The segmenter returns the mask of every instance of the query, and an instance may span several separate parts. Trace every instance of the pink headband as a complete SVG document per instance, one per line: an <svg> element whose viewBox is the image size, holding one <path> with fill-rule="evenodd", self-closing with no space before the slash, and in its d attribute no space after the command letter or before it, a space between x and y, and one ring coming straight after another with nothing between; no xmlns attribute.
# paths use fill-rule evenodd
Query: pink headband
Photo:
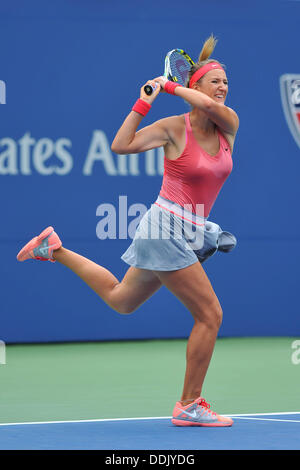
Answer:
<svg viewBox="0 0 300 470"><path fill-rule="evenodd" d="M189 87L191 88L194 83L198 81L201 77L211 70L218 69L224 70L222 66L219 64L215 62L210 62L199 69L193 74L189 82Z"/></svg>

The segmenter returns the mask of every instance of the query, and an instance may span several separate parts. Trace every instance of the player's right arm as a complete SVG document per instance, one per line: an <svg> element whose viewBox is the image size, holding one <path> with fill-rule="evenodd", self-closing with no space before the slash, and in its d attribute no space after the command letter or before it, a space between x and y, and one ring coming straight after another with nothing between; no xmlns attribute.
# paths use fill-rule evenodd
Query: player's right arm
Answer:
<svg viewBox="0 0 300 470"><path fill-rule="evenodd" d="M118 154L123 154L140 153L155 148L166 145L170 140L168 129L168 122L169 118L165 118L145 127L138 131L137 130L143 118L143 116L135 111L131 111L116 134L111 146L112 151ZM160 86L153 92L151 96L145 95L144 86L141 89L140 99L145 101L151 105L160 91ZM153 80L146 83L154 85Z"/></svg>
<svg viewBox="0 0 300 470"><path fill-rule="evenodd" d="M168 118L163 119L156 122L137 131L138 126L142 120L143 116L132 110L123 123L116 135L111 147L112 151L118 154L122 154L141 153L151 149L166 145L170 140L167 123Z"/></svg>

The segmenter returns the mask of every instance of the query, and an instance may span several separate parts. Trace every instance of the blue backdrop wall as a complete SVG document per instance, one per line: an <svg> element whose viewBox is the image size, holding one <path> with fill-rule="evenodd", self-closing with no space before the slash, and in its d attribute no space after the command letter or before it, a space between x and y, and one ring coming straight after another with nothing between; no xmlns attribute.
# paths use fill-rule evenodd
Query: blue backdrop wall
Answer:
<svg viewBox="0 0 300 470"><path fill-rule="evenodd" d="M209 217L237 236L238 246L232 254L216 254L204 266L223 307L224 315L220 336L300 335L300 321L298 301L299 259L299 219L298 214L300 158L298 121L300 64L298 58L298 31L300 15L300 1L189 1L188 9L180 1L172 0L172 7L157 1L28 0L27 2L11 0L0 4L0 238L1 264L0 338L7 342L34 342L186 337L192 326L192 316L164 287L131 316L121 316L109 308L71 272L57 263L17 262L16 255L22 245L48 225L53 225L67 247L110 269L121 280L128 266L119 258L131 242L124 220L120 225L118 214L120 206L127 207L128 224L135 225L141 212L154 202L161 186L163 154L160 149L139 155L119 156L111 152L110 146L116 132L138 97L140 87L149 79L162 74L165 52L176 47L183 48L196 60L206 38L213 32L219 41L213 57L226 64L230 88L227 104L236 110L241 120L233 156L234 167ZM187 112L188 106L178 97L161 94L142 124L146 125L165 116ZM116 239L102 239L104 204L110 204L116 209Z"/></svg>

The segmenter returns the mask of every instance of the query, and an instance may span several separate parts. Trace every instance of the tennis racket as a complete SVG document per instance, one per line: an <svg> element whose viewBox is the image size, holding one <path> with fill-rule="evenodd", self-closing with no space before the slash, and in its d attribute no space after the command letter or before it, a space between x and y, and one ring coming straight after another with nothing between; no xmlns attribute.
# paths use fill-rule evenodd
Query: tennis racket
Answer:
<svg viewBox="0 0 300 470"><path fill-rule="evenodd" d="M186 82L190 68L194 65L193 61L186 52L181 49L173 49L166 55L165 60L164 76L169 80L180 84L184 86ZM156 88L155 86L154 88L150 85L145 85L144 90L147 95L151 95Z"/></svg>

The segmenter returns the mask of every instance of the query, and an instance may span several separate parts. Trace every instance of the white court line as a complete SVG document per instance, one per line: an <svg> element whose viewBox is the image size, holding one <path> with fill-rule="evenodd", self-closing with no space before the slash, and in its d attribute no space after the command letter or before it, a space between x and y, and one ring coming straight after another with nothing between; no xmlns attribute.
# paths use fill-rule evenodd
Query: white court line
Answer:
<svg viewBox="0 0 300 470"><path fill-rule="evenodd" d="M238 416L234 418L237 419L251 420L264 421L268 421L285 422L293 422L300 423L300 420L288 420L272 418L262 418L246 417L242 417Z"/></svg>
<svg viewBox="0 0 300 470"><path fill-rule="evenodd" d="M297 412L271 412L257 413L253 413L235 414L229 414L223 416L226 416L234 417L243 416L254 416L277 415L289 415L300 414L300 411L295 411Z"/></svg>
<svg viewBox="0 0 300 470"><path fill-rule="evenodd" d="M165 416L161 417L146 417L124 418L114 418L98 419L76 420L51 421L29 422L0 423L0 426L14 426L25 425L58 424L81 423L106 422L127 421L150 420L154 420L171 419L171 416ZM263 416L269 416L276 415L274 416L283 415L300 415L299 411L295 412L283 412L259 413L237 414L225 414L222 416L226 416L243 419L256 419L263 420L262 418L252 418L250 417ZM293 420L283 420L269 419L265 418L265 420L282 421L293 422ZM299 420L294 422L300 422Z"/></svg>

